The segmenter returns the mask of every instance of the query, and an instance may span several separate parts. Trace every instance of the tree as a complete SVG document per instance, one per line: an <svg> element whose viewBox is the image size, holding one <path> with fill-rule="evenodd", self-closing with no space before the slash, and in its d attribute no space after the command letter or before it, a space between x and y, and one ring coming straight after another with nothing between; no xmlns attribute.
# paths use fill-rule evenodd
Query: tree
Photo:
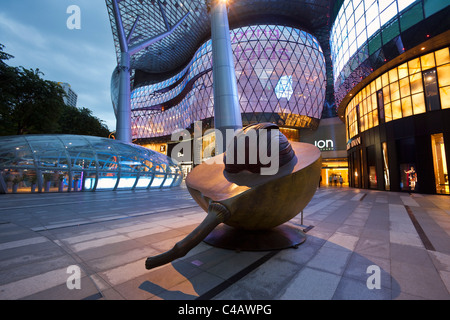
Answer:
<svg viewBox="0 0 450 320"><path fill-rule="evenodd" d="M42 73L37 69L27 69L23 67L10 67L4 61L13 57L3 51L4 46L0 44L0 116L0 134L5 135L16 135L38 133L52 133L58 130L58 119L65 105L63 99L65 92L60 86L53 82L41 78Z"/></svg>
<svg viewBox="0 0 450 320"><path fill-rule="evenodd" d="M71 106L66 106L63 111L61 116L59 120L60 132L58 133L88 135L95 136L108 137L110 132L106 125L99 119L92 115L92 111L87 108L79 108Z"/></svg>
<svg viewBox="0 0 450 320"><path fill-rule="evenodd" d="M55 82L42 79L43 73L36 69L27 69L23 67L10 67L4 61L14 57L3 51L4 46L0 43L0 135L43 134L50 134L54 133L92 135L108 137L110 132L104 123L92 115L92 111L86 108L78 108L65 105L63 98L67 95L62 88Z"/></svg>

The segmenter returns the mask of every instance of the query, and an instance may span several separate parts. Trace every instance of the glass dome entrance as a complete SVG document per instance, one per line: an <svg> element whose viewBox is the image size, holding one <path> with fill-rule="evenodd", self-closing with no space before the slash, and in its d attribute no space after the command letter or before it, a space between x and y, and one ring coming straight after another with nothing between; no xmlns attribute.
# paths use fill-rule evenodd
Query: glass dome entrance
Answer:
<svg viewBox="0 0 450 320"><path fill-rule="evenodd" d="M112 190L127 190L170 187L179 185L183 177L181 169L171 158L148 149L139 146L105 138L73 135L26 135L24 136L14 136L0 137L0 193L9 193L85 191Z"/></svg>

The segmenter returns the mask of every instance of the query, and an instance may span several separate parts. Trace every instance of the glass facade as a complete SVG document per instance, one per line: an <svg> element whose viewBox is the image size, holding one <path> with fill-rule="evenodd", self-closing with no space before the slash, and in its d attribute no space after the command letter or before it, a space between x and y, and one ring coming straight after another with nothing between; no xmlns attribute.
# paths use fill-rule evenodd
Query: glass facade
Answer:
<svg viewBox="0 0 450 320"><path fill-rule="evenodd" d="M438 23L439 19L445 21L448 15L450 3L446 0L337 0L334 9L330 40L333 74L334 90L336 102L339 105L349 92L363 79L393 59L425 41L447 30L446 23Z"/></svg>
<svg viewBox="0 0 450 320"><path fill-rule="evenodd" d="M332 27L330 37L330 43L332 52L334 81L336 81L338 76L352 56L366 43L368 39L406 8L417 0L345 0L342 5L339 11L335 22Z"/></svg>
<svg viewBox="0 0 450 320"><path fill-rule="evenodd" d="M169 157L136 145L123 143L119 141L99 137L68 135L27 135L0 137L0 193L31 192L50 192L145 189L176 186L180 184L183 177L180 167L173 162Z"/></svg>
<svg viewBox="0 0 450 320"><path fill-rule="evenodd" d="M431 111L450 108L450 61L449 48L448 47L429 53L408 61L384 73L362 89L348 103L345 113L348 140L369 129L383 123Z"/></svg>
<svg viewBox="0 0 450 320"><path fill-rule="evenodd" d="M243 124L258 122L274 122L281 126L304 128L313 127L321 117L325 96L326 77L325 62L322 50L316 38L304 31L290 27L273 25L254 25L233 29L230 33L235 60L235 66ZM132 137L139 139L166 136L188 127L196 121L213 118L214 113L211 41L207 41L198 49L190 63L178 74L165 81L140 86L134 89L131 94L132 122Z"/></svg>

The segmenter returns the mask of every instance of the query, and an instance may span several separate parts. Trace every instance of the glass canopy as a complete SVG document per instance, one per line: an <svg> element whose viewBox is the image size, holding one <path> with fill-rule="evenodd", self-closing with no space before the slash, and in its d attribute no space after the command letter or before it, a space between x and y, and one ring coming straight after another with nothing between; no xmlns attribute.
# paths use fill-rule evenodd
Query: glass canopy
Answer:
<svg viewBox="0 0 450 320"><path fill-rule="evenodd" d="M172 187L180 184L183 177L181 169L171 158L148 149L136 145L99 137L72 135L27 135L25 136L14 136L0 137L0 193L31 192L52 192L114 190L127 190Z"/></svg>

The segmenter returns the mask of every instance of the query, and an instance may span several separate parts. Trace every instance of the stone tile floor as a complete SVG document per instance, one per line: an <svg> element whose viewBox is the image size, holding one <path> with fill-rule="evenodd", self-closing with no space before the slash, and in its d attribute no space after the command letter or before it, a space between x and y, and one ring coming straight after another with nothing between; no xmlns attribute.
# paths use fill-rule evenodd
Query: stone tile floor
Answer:
<svg viewBox="0 0 450 320"><path fill-rule="evenodd" d="M192 200L184 185L176 188L160 190L57 194L16 194L0 195L0 300L34 299L53 300L67 299L142 300L315 300L394 300L398 299L439 300L450 300L450 196L386 192L340 187L320 188L303 213L303 222L300 214L290 221L290 225L301 229L311 226L307 233L307 240L296 249L292 248L276 251L241 252L213 247L202 242L184 257L164 266L150 270L145 270L145 259L169 249L197 226L206 215ZM76 277L80 273L80 282Z"/></svg>

